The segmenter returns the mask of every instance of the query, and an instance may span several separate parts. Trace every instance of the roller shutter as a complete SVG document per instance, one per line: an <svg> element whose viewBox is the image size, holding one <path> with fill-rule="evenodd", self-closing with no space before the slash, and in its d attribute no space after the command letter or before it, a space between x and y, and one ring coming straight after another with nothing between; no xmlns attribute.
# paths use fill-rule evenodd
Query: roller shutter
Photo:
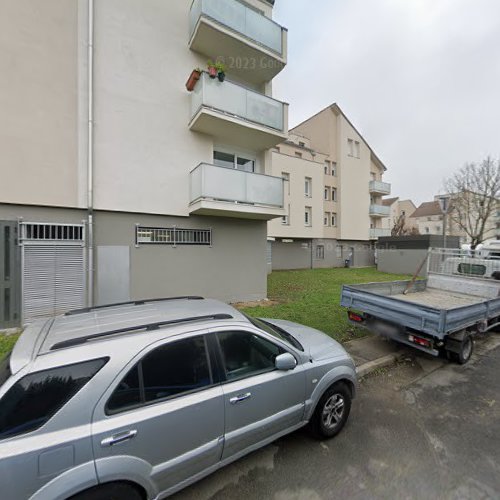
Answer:
<svg viewBox="0 0 500 500"><path fill-rule="evenodd" d="M59 243L43 244L38 242L24 245L23 250L23 316L24 322L29 322L35 319L60 314L72 309L85 307L86 303L85 249L82 245Z"/></svg>

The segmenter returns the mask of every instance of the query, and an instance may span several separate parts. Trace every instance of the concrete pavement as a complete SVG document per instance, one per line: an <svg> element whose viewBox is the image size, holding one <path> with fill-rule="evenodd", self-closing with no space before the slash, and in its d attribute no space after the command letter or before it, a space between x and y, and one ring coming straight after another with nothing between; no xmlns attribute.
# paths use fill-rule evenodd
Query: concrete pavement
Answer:
<svg viewBox="0 0 500 500"><path fill-rule="evenodd" d="M316 441L304 430L290 435L234 463L175 496L175 500L232 500L236 498L286 500L373 499L405 499L474 500L500 499L500 334L477 343L476 353L467 365L461 366L426 356L409 349L403 360L390 369L378 371L362 381L348 424L340 435L329 441Z"/></svg>

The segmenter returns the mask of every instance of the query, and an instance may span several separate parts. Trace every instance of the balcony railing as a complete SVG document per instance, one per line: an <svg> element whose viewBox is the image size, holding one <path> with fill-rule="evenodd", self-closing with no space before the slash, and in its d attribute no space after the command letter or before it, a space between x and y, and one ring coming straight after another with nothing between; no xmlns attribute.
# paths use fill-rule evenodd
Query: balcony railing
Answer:
<svg viewBox="0 0 500 500"><path fill-rule="evenodd" d="M191 171L191 203L201 200L210 200L269 206L279 208L283 207L283 181L282 177L276 177L217 166L205 163L201 163Z"/></svg>
<svg viewBox="0 0 500 500"><path fill-rule="evenodd" d="M190 12L190 38L192 36L200 17L205 16L226 27L263 46L281 55L283 54L282 27L266 16L236 0L194 0Z"/></svg>
<svg viewBox="0 0 500 500"><path fill-rule="evenodd" d="M370 239L376 239L380 237L386 237L391 236L391 230L388 228L370 228Z"/></svg>
<svg viewBox="0 0 500 500"><path fill-rule="evenodd" d="M390 207L381 205L373 204L371 204L370 207L369 212L371 216L377 216L382 217L389 216L390 214Z"/></svg>
<svg viewBox="0 0 500 500"><path fill-rule="evenodd" d="M285 104L272 98L227 80L222 83L215 79L210 78L207 73L203 72L192 94L191 110L193 118L203 106L243 120L274 129L280 132L285 132Z"/></svg>
<svg viewBox="0 0 500 500"><path fill-rule="evenodd" d="M383 194L385 195L390 194L391 190L391 184L385 182L372 180L369 184L369 188L370 192Z"/></svg>

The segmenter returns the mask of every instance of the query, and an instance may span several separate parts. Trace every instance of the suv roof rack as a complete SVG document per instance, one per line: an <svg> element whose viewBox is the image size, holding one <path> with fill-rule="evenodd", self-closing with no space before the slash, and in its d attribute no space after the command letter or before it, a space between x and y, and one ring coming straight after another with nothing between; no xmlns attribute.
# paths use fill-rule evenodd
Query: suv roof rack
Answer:
<svg viewBox="0 0 500 500"><path fill-rule="evenodd" d="M160 302L164 301L177 300L204 300L204 297L198 296L180 296L176 297L172 297L151 299L141 299L133 301L121 302L102 305L78 309L68 311L63 315L68 316L90 312L101 309L125 305L143 305L147 303Z"/></svg>
<svg viewBox="0 0 500 500"><path fill-rule="evenodd" d="M53 345L50 349L52 351L68 347L72 347L78 345L105 337L123 333L127 333L140 330L151 331L156 330L164 326L172 325L187 322L205 320L212 320L233 319L232 315L225 313L218 313L216 314L204 315L157 322L122 328L76 338L71 339L59 342Z"/></svg>

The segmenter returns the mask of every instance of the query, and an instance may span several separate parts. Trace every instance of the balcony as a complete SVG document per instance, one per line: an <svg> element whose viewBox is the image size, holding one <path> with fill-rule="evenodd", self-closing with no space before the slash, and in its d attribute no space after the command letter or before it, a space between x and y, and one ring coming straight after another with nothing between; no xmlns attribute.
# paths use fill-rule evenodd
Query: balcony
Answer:
<svg viewBox="0 0 500 500"><path fill-rule="evenodd" d="M189 45L190 49L210 58L217 58L225 63L229 72L237 74L246 81L258 84L262 84L271 80L281 71L286 64L287 42L287 30L259 12L236 0L194 0L191 7L189 19L190 25L190 36Z"/></svg>
<svg viewBox="0 0 500 500"><path fill-rule="evenodd" d="M371 204L369 210L369 215L372 217L386 217L390 215L390 207L381 205L373 204Z"/></svg>
<svg viewBox="0 0 500 500"><path fill-rule="evenodd" d="M285 215L283 207L283 178L248 172L240 170L201 163L190 173L190 213L195 214L267 220Z"/></svg>
<svg viewBox="0 0 500 500"><path fill-rule="evenodd" d="M370 236L369 234L370 239L377 239L380 237L387 237L391 236L391 230L388 228L370 228Z"/></svg>
<svg viewBox="0 0 500 500"><path fill-rule="evenodd" d="M209 77L207 73L203 72L191 95L191 120L188 126L191 130L208 134L231 145L236 145L258 151L268 149L286 140L288 136L288 105L235 83L227 80L223 82Z"/></svg>
<svg viewBox="0 0 500 500"><path fill-rule="evenodd" d="M369 184L369 192L372 194L385 195L389 195L391 192L391 184L385 182L372 180Z"/></svg>

